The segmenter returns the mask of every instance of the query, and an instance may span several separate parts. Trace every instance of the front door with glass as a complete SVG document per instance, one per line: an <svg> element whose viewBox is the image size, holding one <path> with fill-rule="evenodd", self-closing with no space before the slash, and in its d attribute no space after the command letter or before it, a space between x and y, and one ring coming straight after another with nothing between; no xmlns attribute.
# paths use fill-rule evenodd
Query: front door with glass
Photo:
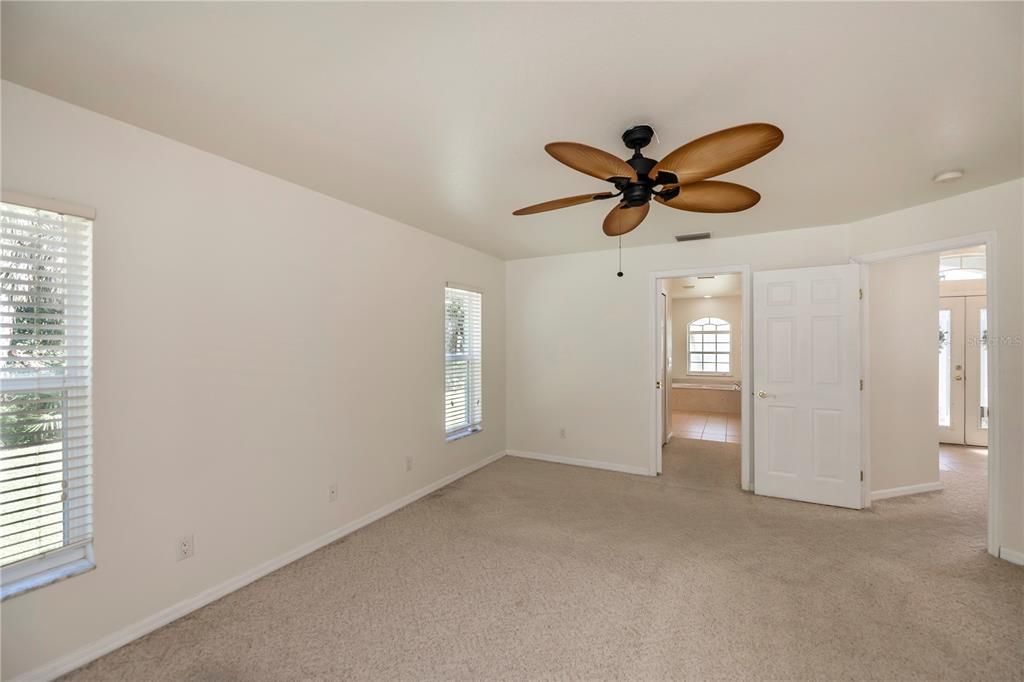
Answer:
<svg viewBox="0 0 1024 682"><path fill-rule="evenodd" d="M939 325L938 336L939 377L938 416L939 441L945 443L987 446L988 411L987 370L987 310L984 296L941 297L938 318Z"/></svg>
<svg viewBox="0 0 1024 682"><path fill-rule="evenodd" d="M968 445L988 446L988 400L987 315L986 296L972 296L965 298L965 412L964 424L965 428L964 442Z"/></svg>

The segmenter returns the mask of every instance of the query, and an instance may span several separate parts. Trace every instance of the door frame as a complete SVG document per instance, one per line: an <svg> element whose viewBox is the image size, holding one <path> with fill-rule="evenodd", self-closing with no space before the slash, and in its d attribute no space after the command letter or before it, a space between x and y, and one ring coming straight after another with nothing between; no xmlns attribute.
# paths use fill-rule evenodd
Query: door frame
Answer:
<svg viewBox="0 0 1024 682"><path fill-rule="evenodd" d="M853 256L850 261L861 265L861 281L864 294L864 304L862 308L862 371L866 377L870 370L870 356L868 316L870 308L869 265L910 256L934 253L973 246L984 245L986 249L986 287L989 337L1000 339L1001 308L996 285L997 279L996 247L997 235L993 230L953 238ZM1001 422L1002 403L999 397L1000 344L996 343L988 347L988 373L989 403L999 407L989 414L989 440L987 461L988 469L987 551L994 556L999 557L998 530L998 517L1002 444L998 426ZM865 508L870 506L871 455L870 448L870 382L866 382L861 398L862 410L862 447L865 476L863 491Z"/></svg>
<svg viewBox="0 0 1024 682"><path fill-rule="evenodd" d="M751 385L752 349L751 294L751 270L749 265L726 265L724 266L693 267L664 271L652 271L649 276L650 305L649 312L650 384L650 406L651 424L649 430L651 437L649 468L650 475L657 475L658 461L662 448L658 412L660 408L658 404L656 386L658 367L657 359L658 347L657 310L660 292L660 280L673 278L725 274L739 274L741 278L741 327L740 340L741 426L740 430L741 450L741 488L748 491L753 489L753 453L751 433L752 422ZM666 389L671 391L671 378Z"/></svg>

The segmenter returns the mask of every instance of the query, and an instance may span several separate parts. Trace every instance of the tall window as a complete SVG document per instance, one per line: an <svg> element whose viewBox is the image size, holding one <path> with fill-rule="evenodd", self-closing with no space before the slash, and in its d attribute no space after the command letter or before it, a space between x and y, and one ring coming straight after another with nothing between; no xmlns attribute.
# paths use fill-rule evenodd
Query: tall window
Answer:
<svg viewBox="0 0 1024 682"><path fill-rule="evenodd" d="M723 319L712 317L705 317L691 322L688 326L688 374L723 374L727 375L731 373L730 364L731 333L730 324Z"/></svg>
<svg viewBox="0 0 1024 682"><path fill-rule="evenodd" d="M445 289L445 377L444 414L446 435L450 440L479 431L482 427L482 340L481 293L449 284Z"/></svg>
<svg viewBox="0 0 1024 682"><path fill-rule="evenodd" d="M5 202L0 204L0 440L0 569L4 596L91 568L91 419L90 415L91 315L91 220Z"/></svg>

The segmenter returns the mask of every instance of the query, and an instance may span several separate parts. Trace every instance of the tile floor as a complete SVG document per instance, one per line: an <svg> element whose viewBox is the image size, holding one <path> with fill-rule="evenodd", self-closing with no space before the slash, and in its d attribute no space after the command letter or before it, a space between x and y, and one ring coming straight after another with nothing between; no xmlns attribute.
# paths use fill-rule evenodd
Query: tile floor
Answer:
<svg viewBox="0 0 1024 682"><path fill-rule="evenodd" d="M699 440L736 443L740 443L740 415L735 414L672 411L672 429L673 437Z"/></svg>

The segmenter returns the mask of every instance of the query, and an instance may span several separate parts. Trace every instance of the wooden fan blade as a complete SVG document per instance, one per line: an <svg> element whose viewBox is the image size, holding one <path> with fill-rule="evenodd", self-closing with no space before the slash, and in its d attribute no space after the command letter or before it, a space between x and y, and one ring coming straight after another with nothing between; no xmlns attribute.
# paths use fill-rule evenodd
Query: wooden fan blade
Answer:
<svg viewBox="0 0 1024 682"><path fill-rule="evenodd" d="M633 230L645 219L650 209L650 204L646 203L641 206L628 208L623 204L619 204L610 211L604 220L603 229L605 234L609 236L620 236Z"/></svg>
<svg viewBox="0 0 1024 682"><path fill-rule="evenodd" d="M570 142L554 142L546 145L545 150L558 161L576 170L602 180L607 180L613 177L622 177L635 179L635 171L626 162L611 154L586 145Z"/></svg>
<svg viewBox="0 0 1024 682"><path fill-rule="evenodd" d="M676 149L660 161L652 171L651 177L655 177L658 171L666 171L676 175L680 184L688 184L725 173L747 164L767 154L782 143L784 135L778 127L765 123L751 123L719 131L696 139Z"/></svg>
<svg viewBox="0 0 1024 682"><path fill-rule="evenodd" d="M609 192L580 195L553 200L530 206L514 211L512 215L528 215L572 206L596 200L609 198L614 195Z"/></svg>
<svg viewBox="0 0 1024 682"><path fill-rule="evenodd" d="M722 213L743 211L757 204L761 198L759 193L747 187L733 183L712 180L693 183L679 186L679 195L667 200L657 197L657 201L673 208L690 211L710 213Z"/></svg>

